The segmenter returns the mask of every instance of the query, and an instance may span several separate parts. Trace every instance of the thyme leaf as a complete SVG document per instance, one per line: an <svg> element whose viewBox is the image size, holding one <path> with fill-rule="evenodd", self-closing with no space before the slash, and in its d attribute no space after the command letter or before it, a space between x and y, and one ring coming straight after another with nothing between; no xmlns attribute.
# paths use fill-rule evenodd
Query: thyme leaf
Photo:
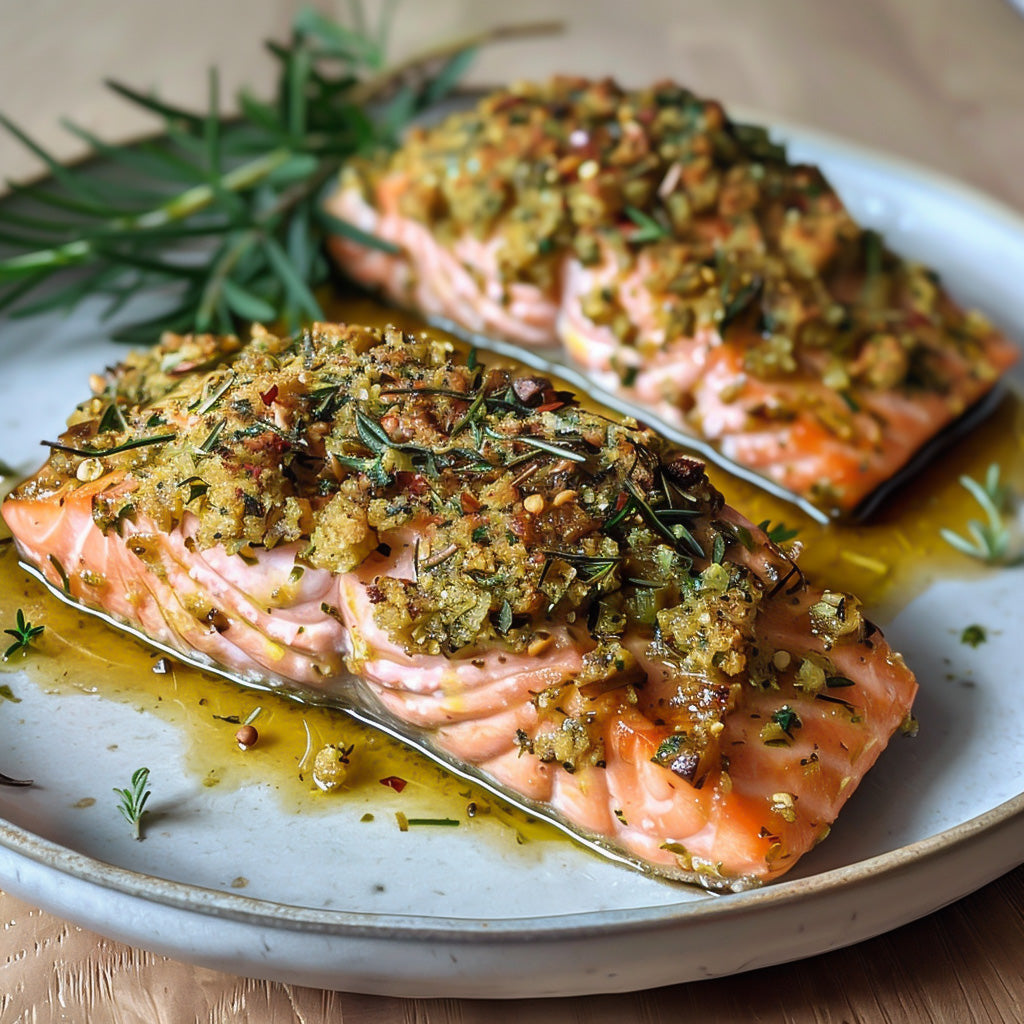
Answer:
<svg viewBox="0 0 1024 1024"><path fill-rule="evenodd" d="M33 641L44 632L44 625L34 625L26 619L23 610L19 608L16 613L16 626L12 629L4 629L5 633L15 638L13 643L4 652L2 661L6 661L16 653L26 654Z"/></svg>
<svg viewBox="0 0 1024 1024"><path fill-rule="evenodd" d="M772 543L779 545L787 542L797 537L800 531L796 528L789 528L782 522L774 526L771 525L770 520L765 520L758 524L758 528L764 532Z"/></svg>
<svg viewBox="0 0 1024 1024"><path fill-rule="evenodd" d="M150 771L148 767L140 767L132 774L129 786L122 789L114 787L113 791L120 797L118 809L122 815L132 827L134 839L138 840L142 839L140 824L151 792L148 786Z"/></svg>

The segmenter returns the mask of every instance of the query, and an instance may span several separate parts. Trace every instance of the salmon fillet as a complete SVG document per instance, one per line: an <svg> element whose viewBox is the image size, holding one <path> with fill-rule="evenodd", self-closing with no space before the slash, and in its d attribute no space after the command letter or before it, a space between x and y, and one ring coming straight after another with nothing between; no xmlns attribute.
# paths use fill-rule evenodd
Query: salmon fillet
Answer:
<svg viewBox="0 0 1024 1024"><path fill-rule="evenodd" d="M590 410L545 378L455 358L449 342L395 330L319 324L291 339L255 328L250 340L168 336L153 351L128 357L74 413L45 465L6 499L1 509L24 559L73 599L238 679L403 723L406 736L477 772L486 783L645 870L717 889L740 889L779 877L819 841L893 734L908 720L917 682L852 596L814 587L764 532L725 504L700 463L665 446L652 432Z"/></svg>
<svg viewBox="0 0 1024 1024"><path fill-rule="evenodd" d="M849 515L933 438L982 398L1018 357L1015 347L978 313L960 310L932 271L887 252L877 233L859 228L817 168L790 164L763 129L731 122L721 107L668 82L629 92L610 82L563 78L501 90L434 127L413 132L399 152L347 168L326 209L390 246L387 252L342 235L332 241L333 254L347 275L403 306L524 345L557 344L600 385L673 426L713 444L725 458L762 475L833 516Z"/></svg>

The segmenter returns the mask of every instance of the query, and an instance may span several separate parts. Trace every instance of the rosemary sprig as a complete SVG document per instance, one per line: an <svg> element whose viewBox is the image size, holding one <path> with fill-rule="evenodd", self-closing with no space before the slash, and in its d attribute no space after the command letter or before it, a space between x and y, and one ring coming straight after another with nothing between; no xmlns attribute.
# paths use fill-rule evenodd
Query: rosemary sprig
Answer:
<svg viewBox="0 0 1024 1024"><path fill-rule="evenodd" d="M324 316L314 291L329 275L322 243L327 234L344 235L386 249L389 245L324 212L321 200L347 159L395 145L409 121L439 102L455 86L479 47L494 41L557 30L553 23L501 27L431 48L388 69L384 54L393 4L385 4L379 24L369 30L356 3L351 29L308 9L296 16L288 45L267 44L280 69L274 98L266 102L245 91L238 96L239 116L222 113L217 73L210 72L207 110L193 112L115 82L107 83L122 99L155 115L163 124L160 138L132 146L109 145L72 121L64 125L107 164L68 169L2 114L0 125L42 160L51 178L35 185L10 185L25 202L0 208L0 242L13 247L16 254L0 261L0 308L21 316L71 307L88 295L105 295L111 316L149 285L174 286L172 306L149 321L133 323L117 332L121 340L147 344L163 330L235 332L243 321L282 319L291 327ZM81 272L36 295L41 287L69 266Z"/></svg>
<svg viewBox="0 0 1024 1024"><path fill-rule="evenodd" d="M984 481L980 482L966 475L960 477L959 482L973 496L984 512L987 521L969 520L966 525L969 538L958 534L949 529L940 529L940 534L945 541L962 553L993 565L1014 565L1024 563L1024 552L1011 550L1011 531L1005 517L1009 508L1011 497L1009 491L1001 482L1001 470L998 464L992 463L988 468Z"/></svg>
<svg viewBox="0 0 1024 1024"><path fill-rule="evenodd" d="M3 655L3 661L7 661L16 653L26 654L33 641L44 632L44 625L34 625L26 619L23 610L19 608L16 613L16 626L12 629L4 629L5 633L15 638L13 643L7 648Z"/></svg>
<svg viewBox="0 0 1024 1024"><path fill-rule="evenodd" d="M148 786L150 771L148 767L141 767L132 774L129 787L121 789L115 787L113 791L121 798L118 807L120 812L133 828L133 835L136 840L141 840L140 822L151 792Z"/></svg>

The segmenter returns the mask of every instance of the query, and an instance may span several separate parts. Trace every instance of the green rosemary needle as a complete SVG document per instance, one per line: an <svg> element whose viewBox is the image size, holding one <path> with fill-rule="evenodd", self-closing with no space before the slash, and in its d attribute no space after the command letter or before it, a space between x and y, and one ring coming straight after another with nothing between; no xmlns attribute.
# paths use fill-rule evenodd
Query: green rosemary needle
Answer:
<svg viewBox="0 0 1024 1024"><path fill-rule="evenodd" d="M110 145L71 121L64 126L87 143L99 160L68 169L1 113L0 125L43 160L50 176L41 183L9 186L20 200L0 206L0 243L12 252L0 262L0 310L23 316L72 307L87 296L106 296L108 317L119 312L146 287L170 285L170 306L153 319L130 323L115 334L120 340L148 344L164 330L234 332L244 321L284 319L289 328L324 316L314 289L328 280L329 268L322 244L327 234L341 234L389 249L389 245L324 212L321 200L346 160L396 145L409 122L442 100L456 85L478 48L488 42L557 30L551 23L499 28L431 48L390 68L385 65L385 47L393 4L385 4L380 23L370 31L355 4L352 29L307 8L296 16L288 45L267 44L280 69L274 98L267 102L244 91L238 96L239 115L222 114L217 73L210 71L208 110L198 114L116 83L107 83L121 98L156 115L162 121L160 136L134 145ZM57 277L66 268L78 268L76 275Z"/></svg>
<svg viewBox="0 0 1024 1024"><path fill-rule="evenodd" d="M960 477L959 482L974 498L985 514L985 521L969 520L966 525L968 537L960 535L949 529L941 529L940 534L945 541L962 553L992 565L1017 565L1024 559L1024 553L1011 549L1012 532L1005 518L1011 498L1007 489L1001 482L1001 467L993 462L988 468L984 480L980 482L966 475Z"/></svg>

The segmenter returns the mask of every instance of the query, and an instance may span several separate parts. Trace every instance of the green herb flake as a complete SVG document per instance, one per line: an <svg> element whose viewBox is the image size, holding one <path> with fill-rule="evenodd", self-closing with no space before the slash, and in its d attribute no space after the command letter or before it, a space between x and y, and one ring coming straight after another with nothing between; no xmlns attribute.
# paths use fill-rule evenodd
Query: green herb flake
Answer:
<svg viewBox="0 0 1024 1024"><path fill-rule="evenodd" d="M3 656L4 662L17 653L25 654L35 639L44 632L44 625L34 625L26 619L23 611L19 608L16 614L16 624L14 629L5 629L4 633L14 637L14 642L8 646ZM7 699L14 699L12 696Z"/></svg>
<svg viewBox="0 0 1024 1024"><path fill-rule="evenodd" d="M774 526L771 525L770 520L765 520L758 524L758 528L764 532L772 543L779 545L786 543L797 537L800 531L796 528L789 528L782 522Z"/></svg>
<svg viewBox="0 0 1024 1024"><path fill-rule="evenodd" d="M792 737L792 730L798 728L802 728L802 723L796 711L792 709L789 705L783 705L772 714L771 721L778 725L788 736Z"/></svg>
<svg viewBox="0 0 1024 1024"><path fill-rule="evenodd" d="M503 636L507 634L511 628L513 620L513 615L512 608L508 600L505 598L500 609L496 626L498 633Z"/></svg>
<svg viewBox="0 0 1024 1024"><path fill-rule="evenodd" d="M973 648L976 648L987 641L987 631L983 626L976 624L972 624L964 628L960 636L960 642Z"/></svg>
<svg viewBox="0 0 1024 1024"><path fill-rule="evenodd" d="M0 686L0 701L5 700L14 703L21 703L21 698L16 697L10 685L4 684Z"/></svg>
<svg viewBox="0 0 1024 1024"><path fill-rule="evenodd" d="M825 680L825 685L829 688L840 688L854 686L855 684L853 680L843 676L827 676Z"/></svg>

